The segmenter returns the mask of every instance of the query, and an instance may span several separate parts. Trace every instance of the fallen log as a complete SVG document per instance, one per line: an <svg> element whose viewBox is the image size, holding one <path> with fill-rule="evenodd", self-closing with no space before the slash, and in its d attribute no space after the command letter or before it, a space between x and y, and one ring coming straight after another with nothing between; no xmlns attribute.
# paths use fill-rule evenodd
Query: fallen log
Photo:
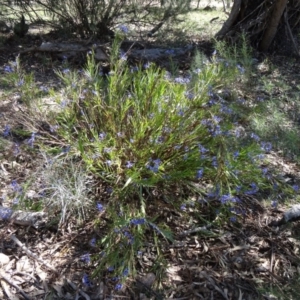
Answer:
<svg viewBox="0 0 300 300"><path fill-rule="evenodd" d="M284 213L282 218L278 221L273 221L268 225L271 226L280 226L290 222L294 222L300 220L300 204L299 204L292 206L290 209L285 212Z"/></svg>
<svg viewBox="0 0 300 300"><path fill-rule="evenodd" d="M17 210L16 211L9 208L1 207L0 208L0 221L4 221L8 222L22 226L31 226L35 228L39 228L41 225L45 224L47 220L47 216L46 213L42 212L33 212Z"/></svg>

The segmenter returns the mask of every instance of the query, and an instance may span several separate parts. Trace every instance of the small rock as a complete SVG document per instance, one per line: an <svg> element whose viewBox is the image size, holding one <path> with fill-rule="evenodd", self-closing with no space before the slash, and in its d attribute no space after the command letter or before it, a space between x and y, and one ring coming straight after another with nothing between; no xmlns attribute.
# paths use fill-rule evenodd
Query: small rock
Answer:
<svg viewBox="0 0 300 300"><path fill-rule="evenodd" d="M138 278L141 283L147 287L150 288L153 284L155 280L155 275L152 273L147 273L146 275L142 276L141 276Z"/></svg>
<svg viewBox="0 0 300 300"><path fill-rule="evenodd" d="M2 253L0 253L0 266L3 266L8 264L10 260L8 256Z"/></svg>

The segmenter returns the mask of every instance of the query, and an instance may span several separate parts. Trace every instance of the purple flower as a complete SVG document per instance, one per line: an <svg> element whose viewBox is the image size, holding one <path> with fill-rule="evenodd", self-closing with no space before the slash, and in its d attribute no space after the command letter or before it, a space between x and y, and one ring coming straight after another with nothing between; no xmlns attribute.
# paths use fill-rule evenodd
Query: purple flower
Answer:
<svg viewBox="0 0 300 300"><path fill-rule="evenodd" d="M275 200L274 199L271 203L271 205L273 208L277 208L278 202Z"/></svg>
<svg viewBox="0 0 300 300"><path fill-rule="evenodd" d="M110 272L114 271L115 268L112 266L111 266L106 269Z"/></svg>

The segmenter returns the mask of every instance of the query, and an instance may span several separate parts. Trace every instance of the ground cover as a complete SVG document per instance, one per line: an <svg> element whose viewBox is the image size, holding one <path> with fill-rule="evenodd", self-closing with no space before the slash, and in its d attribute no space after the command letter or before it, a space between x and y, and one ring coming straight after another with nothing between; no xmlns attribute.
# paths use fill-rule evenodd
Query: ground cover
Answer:
<svg viewBox="0 0 300 300"><path fill-rule="evenodd" d="M81 298L112 299L123 297L138 299L207 299L211 297L225 299L256 299L260 297L296 299L296 289L298 258L297 223L279 228L267 226L272 220L281 217L281 209L297 200L298 169L296 145L292 152L287 149L294 138L283 140L285 130L273 140L275 129L266 122L272 113L283 115L276 124L297 130L297 119L290 117L298 103L287 99L297 89L297 79L283 68L265 60L254 61L245 43L237 50L228 50L220 43L210 57L199 54L189 61L189 68L181 70L172 64L168 74L157 65L127 65L126 53L119 53L117 45L113 49L109 76L103 76L101 69L94 62L92 53L87 55L87 65L79 73L70 63L47 60L50 76L41 77L37 67L31 77L33 59L26 67L26 60L3 59L1 86L1 180L3 206L33 211L45 210L49 218L43 228L24 228L2 223L3 253L16 256L5 267L5 272L15 270L8 281L17 284L34 299L70 299L76 295ZM49 265L55 266L60 276L36 260L31 261L12 244L9 237L12 232ZM281 81L282 89L274 90L272 75L280 71L285 84ZM39 268L29 281L16 272L26 273L33 269L33 261ZM272 106L274 94L281 100L282 107ZM2 279L3 291L7 294L10 290ZM26 261L26 267L21 266L21 258ZM288 83L295 81L290 92ZM54 81L51 85L47 84L49 78ZM96 269L97 277L91 278ZM266 73L265 67L273 69ZM257 126L260 121L265 127Z"/></svg>

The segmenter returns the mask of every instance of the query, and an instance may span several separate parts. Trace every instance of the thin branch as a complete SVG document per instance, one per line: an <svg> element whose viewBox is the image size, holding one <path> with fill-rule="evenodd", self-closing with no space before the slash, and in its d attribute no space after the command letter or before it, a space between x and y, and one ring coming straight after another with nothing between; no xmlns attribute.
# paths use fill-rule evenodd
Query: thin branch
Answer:
<svg viewBox="0 0 300 300"><path fill-rule="evenodd" d="M55 273L59 273L58 272L54 267L50 265L46 262L44 261L35 254L28 249L24 244L17 239L15 235L11 235L11 240L15 242L21 249L25 251L26 254L31 257L45 266L49 269L55 272Z"/></svg>

